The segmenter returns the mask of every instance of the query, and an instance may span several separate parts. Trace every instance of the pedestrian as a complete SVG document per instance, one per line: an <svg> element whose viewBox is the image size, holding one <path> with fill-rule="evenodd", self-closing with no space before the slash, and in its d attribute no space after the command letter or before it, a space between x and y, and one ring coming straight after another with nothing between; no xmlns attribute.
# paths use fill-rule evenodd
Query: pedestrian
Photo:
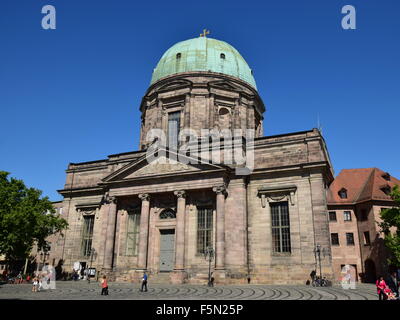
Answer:
<svg viewBox="0 0 400 320"><path fill-rule="evenodd" d="M33 279L32 293L33 292L37 292L38 284L38 278L35 276Z"/></svg>
<svg viewBox="0 0 400 320"><path fill-rule="evenodd" d="M147 287L147 283L148 277L146 273L147 272L144 272L142 280L142 283L140 291L143 292L143 288L145 288L144 292L145 291L146 292L148 291Z"/></svg>
<svg viewBox="0 0 400 320"><path fill-rule="evenodd" d="M20 284L22 283L22 273L21 270L17 276L17 283Z"/></svg>
<svg viewBox="0 0 400 320"><path fill-rule="evenodd" d="M387 286L385 281L384 280L382 276L380 276L376 282L377 291L379 298L379 300L387 300L387 295L385 294L385 290Z"/></svg>
<svg viewBox="0 0 400 320"><path fill-rule="evenodd" d="M7 281L8 277L7 276L8 274L7 269L4 269L3 274L3 280L6 281Z"/></svg>
<svg viewBox="0 0 400 320"><path fill-rule="evenodd" d="M106 275L104 275L101 281L101 286L102 288L101 295L108 295L108 284Z"/></svg>
<svg viewBox="0 0 400 320"><path fill-rule="evenodd" d="M42 283L42 277L40 276L38 276L38 291L40 292L42 289L43 288Z"/></svg>
<svg viewBox="0 0 400 320"><path fill-rule="evenodd" d="M310 277L313 283L314 280L316 275L316 271L314 270L312 270L310 274Z"/></svg>
<svg viewBox="0 0 400 320"><path fill-rule="evenodd" d="M399 295L399 283L397 278L397 274L396 272L392 272L389 277L387 283L387 284L390 289L396 296L397 298Z"/></svg>
<svg viewBox="0 0 400 320"><path fill-rule="evenodd" d="M214 280L215 280L212 272L210 275L210 277L208 282L208 286L211 287L215 286L214 285Z"/></svg>

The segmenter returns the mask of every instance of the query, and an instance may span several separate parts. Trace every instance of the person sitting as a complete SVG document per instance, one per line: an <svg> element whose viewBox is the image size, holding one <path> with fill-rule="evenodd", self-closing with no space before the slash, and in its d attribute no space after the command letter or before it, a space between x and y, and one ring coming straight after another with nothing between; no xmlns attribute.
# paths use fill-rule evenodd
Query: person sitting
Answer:
<svg viewBox="0 0 400 320"><path fill-rule="evenodd" d="M384 290L384 294L386 295L388 301L389 300L396 300L396 296L395 295L389 287L387 286Z"/></svg>
<svg viewBox="0 0 400 320"><path fill-rule="evenodd" d="M396 272L392 272L387 280L387 284L393 293L398 297L399 295L399 283L398 281Z"/></svg>

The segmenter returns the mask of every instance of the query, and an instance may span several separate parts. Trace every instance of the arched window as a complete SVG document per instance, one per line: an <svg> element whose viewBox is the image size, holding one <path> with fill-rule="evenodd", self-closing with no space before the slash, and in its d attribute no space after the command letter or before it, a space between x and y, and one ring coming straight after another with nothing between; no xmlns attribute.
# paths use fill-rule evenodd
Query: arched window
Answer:
<svg viewBox="0 0 400 320"><path fill-rule="evenodd" d="M176 212L172 209L166 209L164 210L163 210L160 214L159 218L162 219L175 219L176 217Z"/></svg>
<svg viewBox="0 0 400 320"><path fill-rule="evenodd" d="M176 55L176 59L180 59L181 57L181 53L177 53Z"/></svg>
<svg viewBox="0 0 400 320"><path fill-rule="evenodd" d="M225 59L225 54L223 53L221 53L220 56L221 59Z"/></svg>

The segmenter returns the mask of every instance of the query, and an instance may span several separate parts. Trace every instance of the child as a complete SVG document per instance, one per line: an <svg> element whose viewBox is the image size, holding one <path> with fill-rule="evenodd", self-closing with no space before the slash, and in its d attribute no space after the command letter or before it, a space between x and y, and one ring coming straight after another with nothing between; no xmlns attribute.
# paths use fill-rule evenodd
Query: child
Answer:
<svg viewBox="0 0 400 320"><path fill-rule="evenodd" d="M33 278L33 283L32 292L37 292L38 280L36 276Z"/></svg>
<svg viewBox="0 0 400 320"><path fill-rule="evenodd" d="M108 285L106 276L104 275L101 281L102 291L101 290L101 295L108 295Z"/></svg>
<svg viewBox="0 0 400 320"><path fill-rule="evenodd" d="M396 296L395 295L388 286L384 289L384 293L386 294L388 300L396 300Z"/></svg>

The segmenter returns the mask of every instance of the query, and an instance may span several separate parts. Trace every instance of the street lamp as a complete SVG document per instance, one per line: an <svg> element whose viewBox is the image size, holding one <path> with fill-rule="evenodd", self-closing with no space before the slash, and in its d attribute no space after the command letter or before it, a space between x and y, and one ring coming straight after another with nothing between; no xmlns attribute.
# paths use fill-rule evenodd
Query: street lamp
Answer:
<svg viewBox="0 0 400 320"><path fill-rule="evenodd" d="M211 281L211 261L213 260L214 256L214 249L210 246L209 248L208 246L204 252L205 259L208 260L209 264L208 281L208 286L212 286L213 285Z"/></svg>
<svg viewBox="0 0 400 320"><path fill-rule="evenodd" d="M37 273L39 272L39 268L40 260L42 260L43 258L43 267L45 264L46 259L50 254L46 251L41 251L40 256L41 259L40 259L38 264L37 267Z"/></svg>
<svg viewBox="0 0 400 320"><path fill-rule="evenodd" d="M318 244L317 244L314 249L314 253L316 262L317 265L317 256L318 258L319 268L320 270L319 274L319 278L322 279L322 275L321 258L321 246Z"/></svg>
<svg viewBox="0 0 400 320"><path fill-rule="evenodd" d="M90 255L91 259L90 262L90 266L89 270L87 274L87 278L89 284L90 283L90 279L92 267L93 258L96 258L97 253L95 249L93 248L91 248L90 251Z"/></svg>

